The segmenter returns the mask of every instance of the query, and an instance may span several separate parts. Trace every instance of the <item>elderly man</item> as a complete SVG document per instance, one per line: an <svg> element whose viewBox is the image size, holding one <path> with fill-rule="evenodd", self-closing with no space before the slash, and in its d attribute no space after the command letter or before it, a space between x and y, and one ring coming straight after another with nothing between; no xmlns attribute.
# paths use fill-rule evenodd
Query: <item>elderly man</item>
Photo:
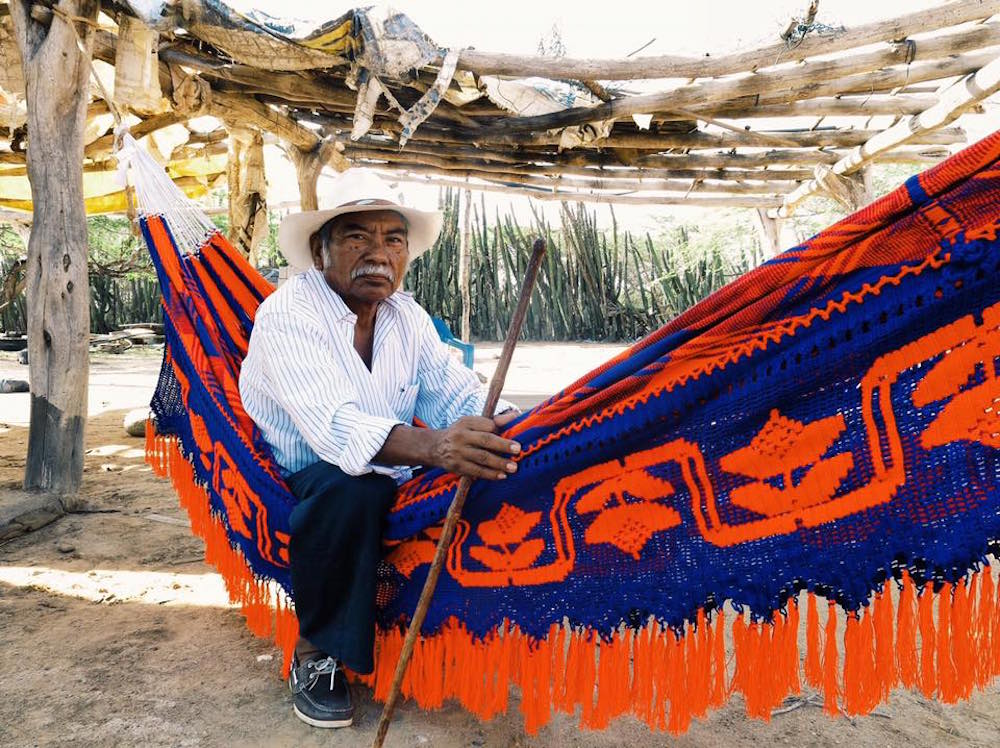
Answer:
<svg viewBox="0 0 1000 748"><path fill-rule="evenodd" d="M300 632L289 683L294 695L294 714L316 727L350 726L354 712L341 665L361 674L373 670L376 575L384 517L394 500L397 484L409 478L412 466L434 466L480 479L501 479L515 471L519 444L496 435L517 413L505 402L494 419L480 417L487 393L473 372L458 363L439 340L430 317L407 293L398 290L410 260L431 247L440 232L441 215L401 206L387 185L370 171L350 170L339 178L329 200L336 208L290 215L279 228L280 247L292 265L311 268L289 280L259 307L240 379L240 393L247 412L259 426L298 501L291 515L291 576ZM411 425L415 416L431 427L421 430Z"/></svg>

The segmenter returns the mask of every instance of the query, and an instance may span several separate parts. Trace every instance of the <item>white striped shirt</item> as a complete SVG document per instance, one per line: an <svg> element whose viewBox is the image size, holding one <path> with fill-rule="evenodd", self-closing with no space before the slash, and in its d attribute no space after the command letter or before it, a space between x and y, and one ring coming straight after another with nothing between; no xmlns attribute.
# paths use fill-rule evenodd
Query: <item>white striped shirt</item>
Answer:
<svg viewBox="0 0 1000 748"><path fill-rule="evenodd" d="M370 464L395 425L411 423L415 415L432 428L445 428L464 415L481 415L487 392L473 371L461 365L440 340L429 316L408 293L398 291L378 305L370 372L353 345L356 317L317 269L311 269L288 280L259 306L239 382L240 394L246 410L272 448L276 461L289 474L322 460L336 465L350 476L374 471L387 474L403 483L412 473L406 466L388 467ZM502 402L499 411L511 406Z"/></svg>

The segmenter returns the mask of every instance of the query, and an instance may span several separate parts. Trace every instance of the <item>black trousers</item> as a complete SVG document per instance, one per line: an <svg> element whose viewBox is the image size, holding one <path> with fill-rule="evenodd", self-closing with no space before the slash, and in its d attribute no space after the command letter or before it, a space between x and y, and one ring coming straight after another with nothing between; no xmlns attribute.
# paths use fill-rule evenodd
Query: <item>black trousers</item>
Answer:
<svg viewBox="0 0 1000 748"><path fill-rule="evenodd" d="M301 636L328 655L335 657L351 670L364 674L373 671L376 573L381 554L381 539L386 515L394 500L397 486L391 477L373 473L357 476L349 476L331 463L319 462L291 475L286 481L299 502L291 514L291 539L289 549L293 592Z"/></svg>

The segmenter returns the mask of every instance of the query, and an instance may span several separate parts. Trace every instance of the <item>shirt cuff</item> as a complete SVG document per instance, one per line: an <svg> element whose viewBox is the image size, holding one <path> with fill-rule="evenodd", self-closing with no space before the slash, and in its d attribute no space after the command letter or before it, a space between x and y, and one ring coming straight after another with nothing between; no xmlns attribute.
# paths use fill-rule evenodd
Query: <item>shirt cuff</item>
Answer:
<svg viewBox="0 0 1000 748"><path fill-rule="evenodd" d="M383 446L389 434L394 427L404 423L398 420L366 414L364 418L357 420L351 427L351 433L347 440L341 453L338 465L344 473L355 476L365 474L373 470L372 461Z"/></svg>
<svg viewBox="0 0 1000 748"><path fill-rule="evenodd" d="M503 399L499 399L495 409L494 410L494 415L499 415L503 413L508 410L514 409L515 410L520 410L517 406L512 403Z"/></svg>

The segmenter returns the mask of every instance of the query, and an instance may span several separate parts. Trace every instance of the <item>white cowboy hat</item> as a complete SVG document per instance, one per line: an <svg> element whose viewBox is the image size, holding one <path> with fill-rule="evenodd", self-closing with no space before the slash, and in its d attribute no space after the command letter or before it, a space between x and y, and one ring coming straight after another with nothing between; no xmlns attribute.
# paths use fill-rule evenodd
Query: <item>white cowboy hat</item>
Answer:
<svg viewBox="0 0 1000 748"><path fill-rule="evenodd" d="M278 234L279 247L291 266L302 269L313 267L313 261L309 243L310 236L332 218L346 213L391 210L400 214L407 220L409 259L414 259L432 246L440 233L443 218L441 212L420 210L400 205L398 194L394 192L388 183L371 171L361 168L352 168L339 175L325 196L324 202L336 206L328 209L296 213L286 216L279 225Z"/></svg>

